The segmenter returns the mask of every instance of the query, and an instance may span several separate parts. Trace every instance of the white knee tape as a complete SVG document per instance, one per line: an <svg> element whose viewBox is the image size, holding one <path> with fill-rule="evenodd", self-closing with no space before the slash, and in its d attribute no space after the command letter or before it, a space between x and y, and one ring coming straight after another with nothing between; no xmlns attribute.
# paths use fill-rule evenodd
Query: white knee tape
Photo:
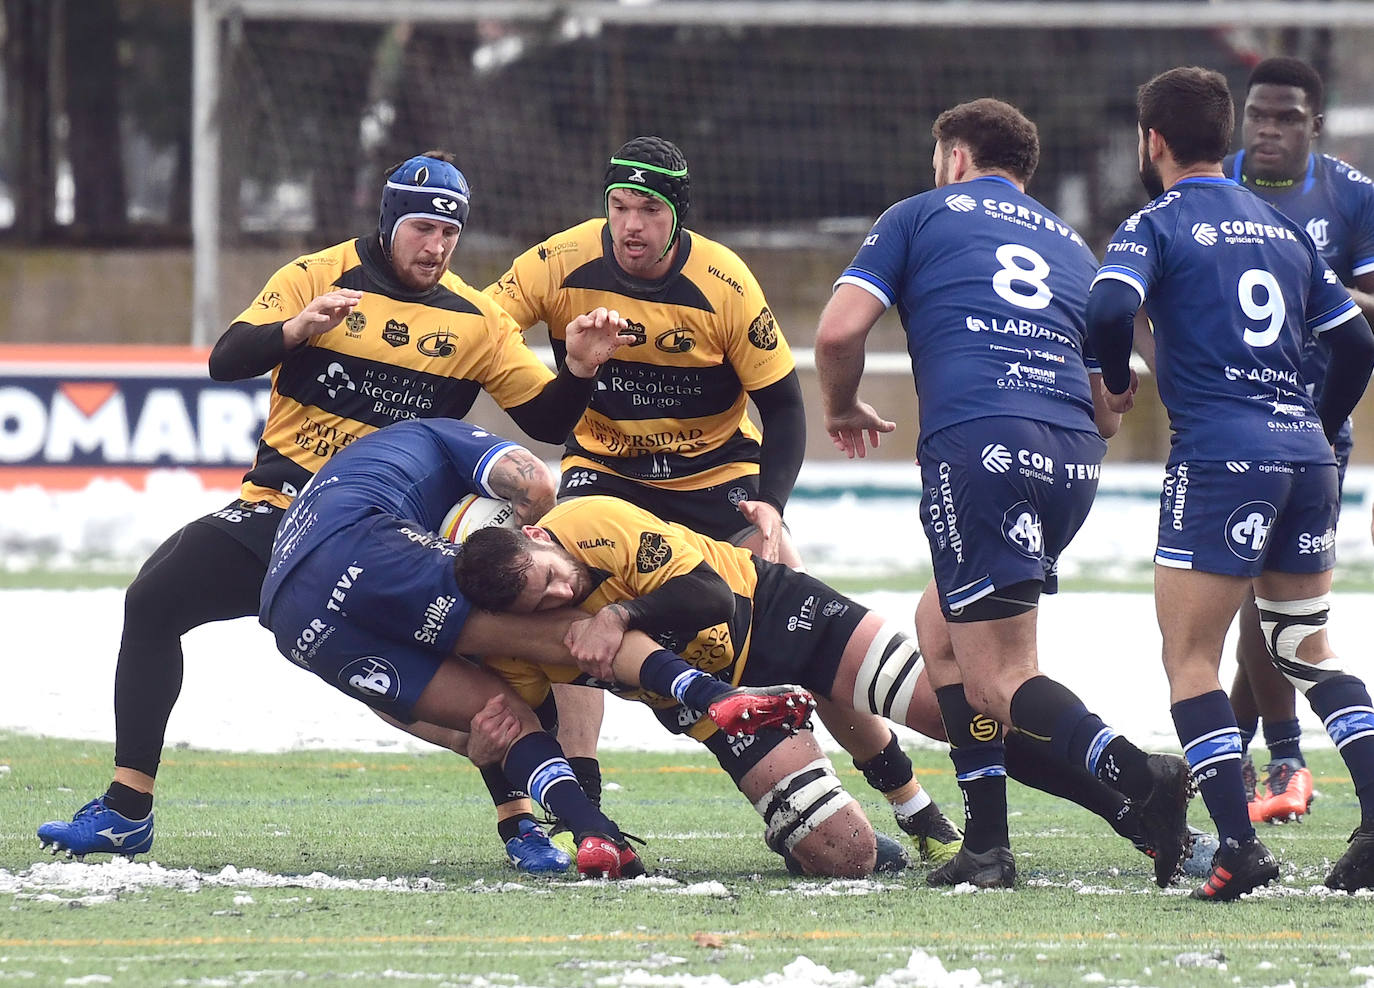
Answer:
<svg viewBox="0 0 1374 988"><path fill-rule="evenodd" d="M1256 597L1256 605L1260 614L1260 625L1272 662L1294 687L1304 694L1319 681L1343 673L1339 659L1333 656L1317 664L1310 664L1298 658L1298 650L1303 640L1324 629L1329 612L1329 594L1312 598L1286 601L1272 601Z"/></svg>
<svg viewBox="0 0 1374 988"><path fill-rule="evenodd" d="M857 673L853 697L853 707L859 711L868 711L900 724L905 724L917 680L924 663L915 638L893 624L885 623L878 629Z"/></svg>
<svg viewBox="0 0 1374 988"><path fill-rule="evenodd" d="M804 839L829 818L856 801L844 789L827 758L822 757L778 781L754 806L766 822L766 843L774 849L784 848L790 853Z"/></svg>

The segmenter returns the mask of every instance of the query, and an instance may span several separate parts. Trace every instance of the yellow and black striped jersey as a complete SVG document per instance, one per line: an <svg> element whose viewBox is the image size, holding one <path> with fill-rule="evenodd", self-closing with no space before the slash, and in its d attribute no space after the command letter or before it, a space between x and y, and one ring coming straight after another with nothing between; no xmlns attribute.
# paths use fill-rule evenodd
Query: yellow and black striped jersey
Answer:
<svg viewBox="0 0 1374 988"><path fill-rule="evenodd" d="M777 382L794 370L794 359L754 276L740 258L722 244L683 230L672 270L662 281L647 283L627 276L614 261L607 220L593 219L551 237L516 258L511 268L486 290L526 330L543 320L561 362L566 324L576 316L600 306L616 309L628 320L637 342L620 348L603 368L589 407L568 442L562 470L585 466L670 490L698 490L758 471L760 431L747 415L747 394Z"/></svg>
<svg viewBox="0 0 1374 988"><path fill-rule="evenodd" d="M379 250L354 240L297 258L279 269L235 322L258 326L284 321L299 313L312 299L337 287L363 291L363 299L343 323L290 352L273 371L269 409L254 464L244 478L241 497L286 506L331 455L363 435L397 421L417 418L466 416L478 392L485 389L505 409L533 399L554 375L524 343L522 330L500 306L452 272L445 272L436 288L424 293L404 293L382 267L388 264Z"/></svg>
<svg viewBox="0 0 1374 988"><path fill-rule="evenodd" d="M539 522L568 552L591 569L595 588L580 607L591 614L608 604L631 600L650 593L675 577L689 573L704 561L726 582L736 596L735 613L729 622L700 630L687 642L673 642L673 649L690 664L738 685L747 661L758 576L750 552L728 543L710 539L682 526L668 522L624 500L608 496L592 495L562 501ZM533 664L522 660L485 657L484 661L532 706L539 704L553 682L589 681L575 666ZM615 688L617 694L662 709L678 705L675 699L639 689ZM687 732L701 740L717 728L705 717ZM654 638L656 629L645 629Z"/></svg>

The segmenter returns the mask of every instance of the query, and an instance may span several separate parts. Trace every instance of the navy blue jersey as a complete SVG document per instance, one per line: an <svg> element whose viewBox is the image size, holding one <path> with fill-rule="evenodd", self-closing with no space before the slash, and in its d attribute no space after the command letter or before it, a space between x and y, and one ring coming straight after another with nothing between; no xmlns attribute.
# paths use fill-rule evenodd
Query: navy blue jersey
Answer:
<svg viewBox="0 0 1374 988"><path fill-rule="evenodd" d="M1127 219L1115 233L1096 281L1114 278L1136 289L1154 326L1158 387L1173 429L1171 460L1280 460L1310 463L1335 462L1299 369L1304 345L1309 338L1352 319L1360 312L1300 226L1233 181L1217 176L1185 179Z"/></svg>
<svg viewBox="0 0 1374 988"><path fill-rule="evenodd" d="M367 435L334 455L311 480L289 510L279 528L261 598L265 615L277 587L295 565L329 536L371 515L386 515L416 523L419 530L411 534L416 543L444 542L433 534L455 503L470 492L498 498L487 482L493 466L504 454L520 446L456 419L404 421Z"/></svg>
<svg viewBox="0 0 1374 988"><path fill-rule="evenodd" d="M1356 277L1374 271L1374 181L1344 161L1329 155L1310 155L1306 175L1288 185L1252 184L1244 173L1245 152L1241 151L1227 159L1223 166L1227 174L1304 228L1327 264L1345 286L1353 286ZM1308 385L1319 389L1327 368L1329 348L1315 337L1303 353L1302 372Z"/></svg>
<svg viewBox="0 0 1374 988"><path fill-rule="evenodd" d="M861 286L889 307L895 304L906 332L918 394L922 440L946 426L988 416L1014 416L1080 430L1096 430L1084 350L1086 299L1098 263L1079 235L1042 205L1000 177L985 177L933 190L896 203L879 218L853 260L835 283Z"/></svg>

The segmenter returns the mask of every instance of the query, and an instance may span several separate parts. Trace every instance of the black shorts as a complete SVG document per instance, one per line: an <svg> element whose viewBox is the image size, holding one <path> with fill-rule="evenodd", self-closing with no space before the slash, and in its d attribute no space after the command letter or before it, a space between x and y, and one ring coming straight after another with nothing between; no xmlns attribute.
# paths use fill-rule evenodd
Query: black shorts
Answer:
<svg viewBox="0 0 1374 988"><path fill-rule="evenodd" d="M723 731L716 731L702 742L738 787L742 787L742 779L789 737L789 733L779 728L765 728L734 741Z"/></svg>
<svg viewBox="0 0 1374 988"><path fill-rule="evenodd" d="M199 523L206 524L227 534L254 554L261 562L265 571L270 559L275 535L280 521L286 510L266 502L237 500L220 510L200 518L191 524Z"/></svg>
<svg viewBox="0 0 1374 988"><path fill-rule="evenodd" d="M758 499L758 475L746 475L712 487L685 491L670 490L641 483L587 467L576 467L563 474L558 493L558 501L593 494L609 495L631 503L659 517L720 541L737 542L752 532L752 526L738 510L741 501Z"/></svg>
<svg viewBox="0 0 1374 988"><path fill-rule="evenodd" d="M868 609L806 573L754 557L753 561L758 575L749 651L740 684L748 686L798 684L827 697L832 691L840 661L849 642Z"/></svg>

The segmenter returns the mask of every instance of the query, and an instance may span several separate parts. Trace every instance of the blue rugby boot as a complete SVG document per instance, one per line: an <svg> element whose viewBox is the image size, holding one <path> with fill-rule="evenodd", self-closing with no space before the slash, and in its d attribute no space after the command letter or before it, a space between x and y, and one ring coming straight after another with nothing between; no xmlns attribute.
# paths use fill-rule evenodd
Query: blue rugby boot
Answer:
<svg viewBox="0 0 1374 988"><path fill-rule="evenodd" d="M519 835L507 841L505 846L508 859L517 871L534 874L551 874L566 872L572 864L572 857L556 846L534 820L522 820L519 824Z"/></svg>
<svg viewBox="0 0 1374 988"><path fill-rule="evenodd" d="M137 854L150 852L154 835L154 816L151 812L141 820L131 820L106 806L102 795L89 802L77 812L71 821L51 821L38 826L37 835L42 845L54 854L65 851L69 858L83 859L86 854L105 853L124 856L131 859Z"/></svg>

